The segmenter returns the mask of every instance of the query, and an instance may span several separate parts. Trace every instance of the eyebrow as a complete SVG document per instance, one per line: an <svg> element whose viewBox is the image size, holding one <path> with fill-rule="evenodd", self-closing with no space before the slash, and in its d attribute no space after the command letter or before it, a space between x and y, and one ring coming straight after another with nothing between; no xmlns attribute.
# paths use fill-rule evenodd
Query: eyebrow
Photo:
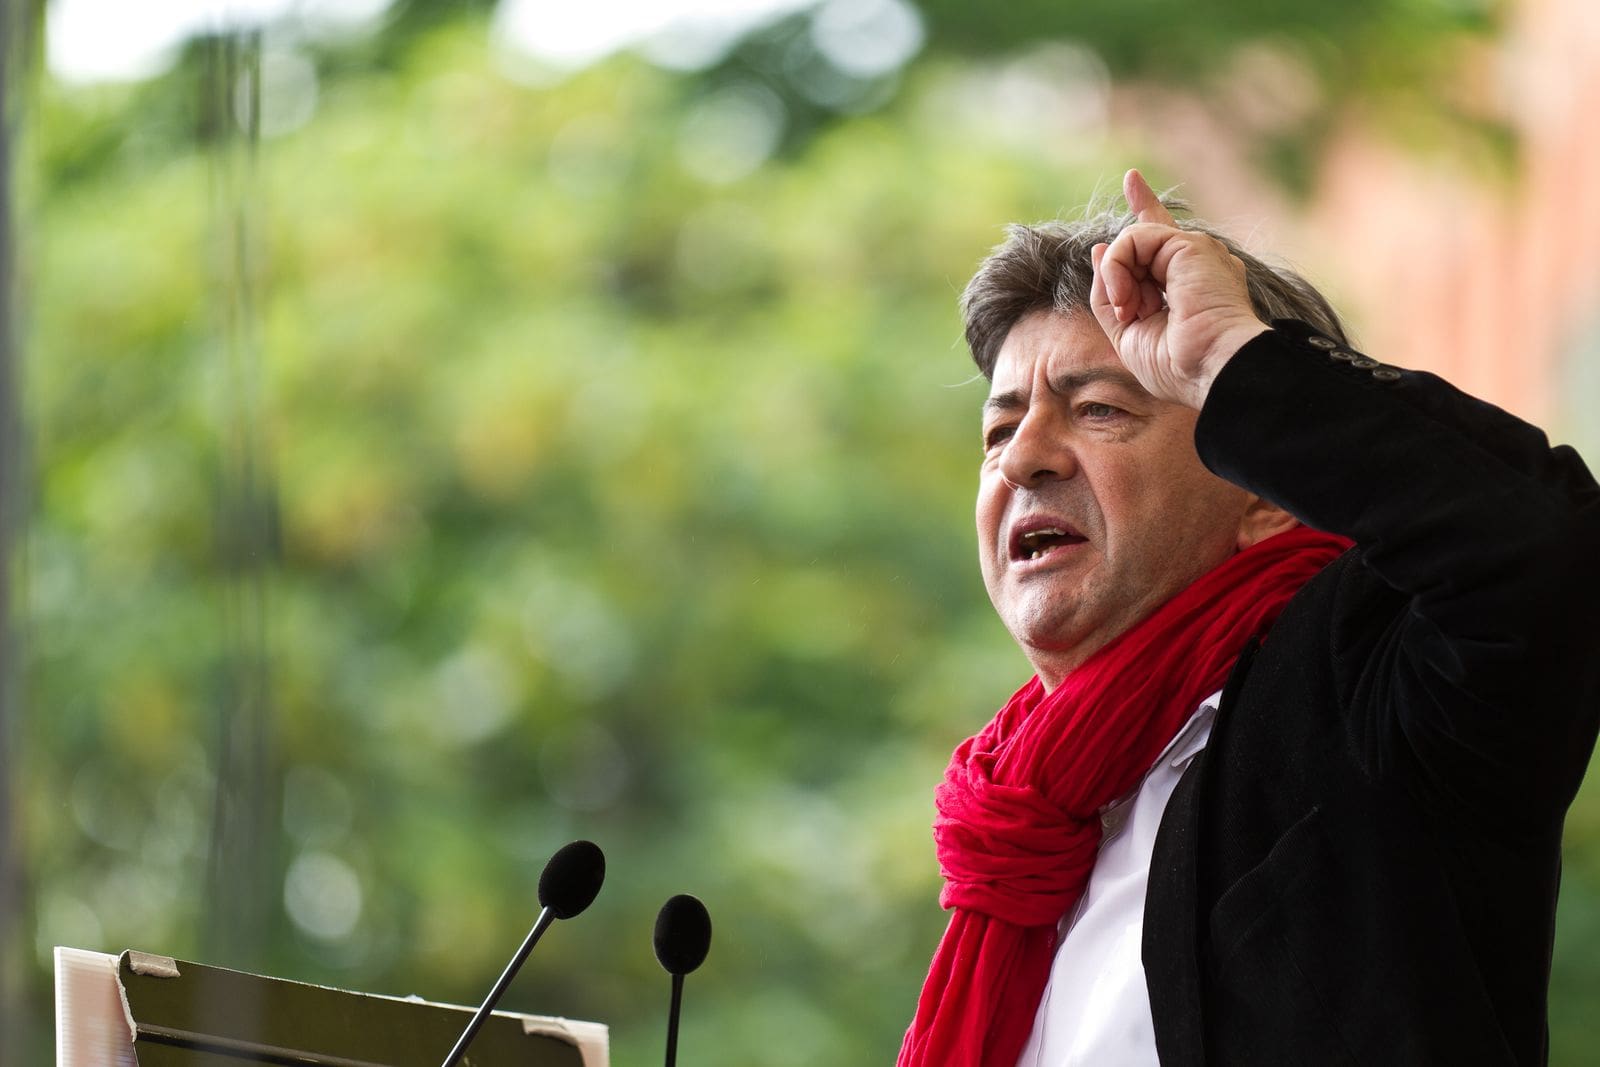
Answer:
<svg viewBox="0 0 1600 1067"><path fill-rule="evenodd" d="M1148 395L1146 390L1130 372L1120 368L1103 367L1067 373L1050 378L1049 385L1051 391L1060 394L1070 394L1090 384L1101 382L1108 382ZM1026 393L1018 388L994 394L987 398L983 405L984 415L993 412L1018 410L1027 407Z"/></svg>

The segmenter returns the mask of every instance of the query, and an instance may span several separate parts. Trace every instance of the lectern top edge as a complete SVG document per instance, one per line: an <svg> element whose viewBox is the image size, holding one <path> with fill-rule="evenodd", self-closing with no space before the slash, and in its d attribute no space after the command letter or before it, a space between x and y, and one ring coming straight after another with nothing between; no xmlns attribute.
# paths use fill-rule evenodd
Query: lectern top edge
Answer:
<svg viewBox="0 0 1600 1067"><path fill-rule="evenodd" d="M436 1067L471 1014L471 1009L408 998L362 993L218 968L131 949L116 956L57 948L57 1067L113 1064L117 1067L240 1067L244 1064L283 1064L298 1067ZM608 1067L608 1034L603 1024L496 1011L485 1024L470 1052L474 1067Z"/></svg>

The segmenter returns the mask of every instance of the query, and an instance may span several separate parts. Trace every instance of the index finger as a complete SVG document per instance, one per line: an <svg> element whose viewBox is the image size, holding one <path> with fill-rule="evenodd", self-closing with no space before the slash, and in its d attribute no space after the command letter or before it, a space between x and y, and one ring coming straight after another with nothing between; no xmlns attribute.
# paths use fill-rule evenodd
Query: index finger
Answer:
<svg viewBox="0 0 1600 1067"><path fill-rule="evenodd" d="M1140 222L1151 222L1170 226L1175 224L1173 217L1161 203L1158 197L1137 169L1129 169L1124 177L1124 195L1130 209Z"/></svg>

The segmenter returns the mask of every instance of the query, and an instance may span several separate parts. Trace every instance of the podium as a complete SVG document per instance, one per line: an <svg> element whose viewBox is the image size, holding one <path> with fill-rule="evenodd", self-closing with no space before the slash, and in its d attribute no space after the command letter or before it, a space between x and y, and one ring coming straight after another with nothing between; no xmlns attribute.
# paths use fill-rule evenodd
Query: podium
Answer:
<svg viewBox="0 0 1600 1067"><path fill-rule="evenodd" d="M57 946L55 953L57 1067L242 1067L246 1064L292 1065L296 1067L438 1067L473 1014L471 1008L355 992L244 973L131 950L115 955ZM469 1067L608 1067L608 1031L603 1024L496 1011L485 1021L462 1063Z"/></svg>

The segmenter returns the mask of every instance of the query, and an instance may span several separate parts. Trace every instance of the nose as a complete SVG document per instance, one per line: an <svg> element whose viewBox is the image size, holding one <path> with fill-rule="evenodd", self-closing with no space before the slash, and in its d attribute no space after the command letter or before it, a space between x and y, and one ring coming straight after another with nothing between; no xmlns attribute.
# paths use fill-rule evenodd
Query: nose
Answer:
<svg viewBox="0 0 1600 1067"><path fill-rule="evenodd" d="M1028 414L1016 428L1001 455L999 463L1000 472L1005 481L1015 487L1033 487L1049 481L1071 478L1077 471L1076 459L1066 434L1043 410L1035 409Z"/></svg>

